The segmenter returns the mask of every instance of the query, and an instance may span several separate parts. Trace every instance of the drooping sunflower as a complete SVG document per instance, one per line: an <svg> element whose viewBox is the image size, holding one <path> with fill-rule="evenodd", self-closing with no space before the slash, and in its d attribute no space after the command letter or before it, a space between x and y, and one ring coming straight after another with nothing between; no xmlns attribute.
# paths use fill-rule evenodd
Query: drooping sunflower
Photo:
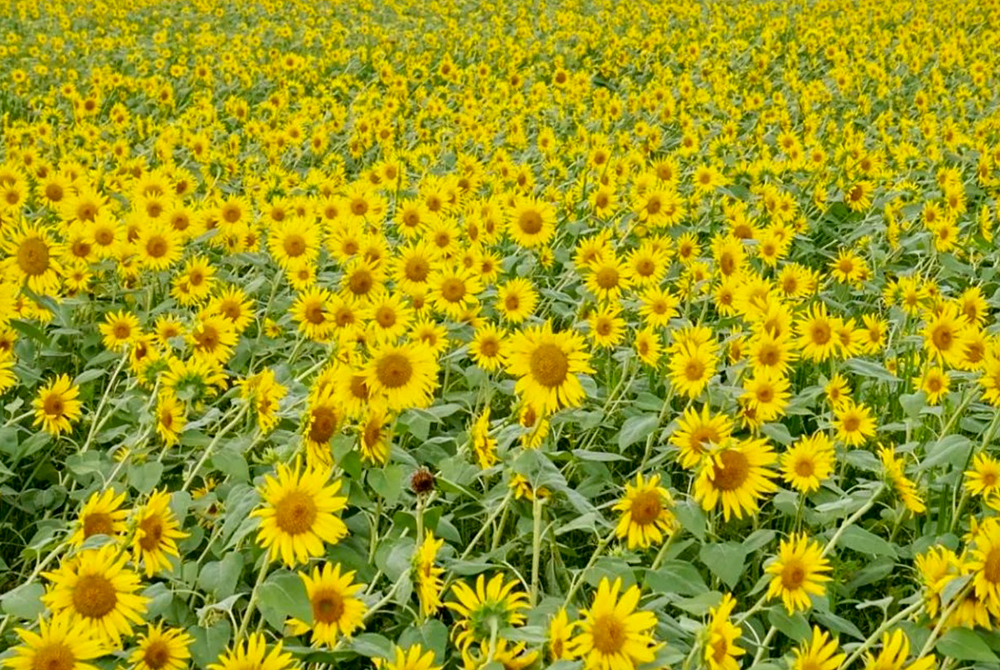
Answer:
<svg viewBox="0 0 1000 670"><path fill-rule="evenodd" d="M612 583L605 577L601 581L590 608L581 612L583 618L579 624L579 632L571 641L572 655L583 658L584 667L588 670L634 670L637 666L652 662L659 646L652 634L657 622L655 613L637 609L640 598L640 589L633 585L622 593L622 583L619 577Z"/></svg>
<svg viewBox="0 0 1000 670"><path fill-rule="evenodd" d="M126 566L128 557L120 553L117 546L110 544L97 549L83 551L63 561L56 571L42 573L52 583L42 600L52 611L55 616L68 615L75 621L83 621L92 632L119 648L122 637L132 634L132 625L142 625L148 599L135 593L141 585L139 576Z"/></svg>
<svg viewBox="0 0 1000 670"><path fill-rule="evenodd" d="M772 480L776 475L770 467L777 459L766 439L746 439L738 441L731 439L709 453L703 461L694 487L695 497L705 510L711 510L721 503L725 521L731 517L742 518L744 513L753 514L758 510L760 497L778 489Z"/></svg>
<svg viewBox="0 0 1000 670"><path fill-rule="evenodd" d="M363 463L383 465L388 462L391 448L391 433L395 416L387 411L378 403L369 407L358 425L359 441L358 447Z"/></svg>
<svg viewBox="0 0 1000 670"><path fill-rule="evenodd" d="M438 553L443 546L444 540L435 538L433 532L427 532L423 541L417 549L413 557L413 570L422 617L430 617L437 613L441 606L441 591L443 584L444 569L434 564Z"/></svg>
<svg viewBox="0 0 1000 670"><path fill-rule="evenodd" d="M295 619L289 619L288 624L293 635L301 635L311 631L311 640L314 645L325 645L332 648L341 637L349 637L359 628L363 627L363 618L368 607L356 596L366 585L353 582L355 571L341 572L340 564L333 565L326 563L322 568L314 567L311 574L298 573L304 583L312 609L313 619L311 624Z"/></svg>
<svg viewBox="0 0 1000 670"><path fill-rule="evenodd" d="M794 659L791 666L791 670L837 670L846 658L846 654L839 652L840 648L838 638L832 638L828 632L823 631L818 627L814 625L811 639L793 649Z"/></svg>
<svg viewBox="0 0 1000 670"><path fill-rule="evenodd" d="M615 504L614 509L623 513L615 530L618 538L627 538L629 549L640 548L647 548L652 545L658 545L675 530L676 520L672 511L673 500L668 490L660 485L661 475L654 475L646 480L641 473L637 473L634 486L631 482L626 483L624 497Z"/></svg>
<svg viewBox="0 0 1000 670"><path fill-rule="evenodd" d="M463 581L457 582L452 586L451 593L457 599L444 604L459 618L452 634L464 657L468 656L472 644L490 641L493 626L501 629L524 624L525 616L521 611L528 608L528 595L522 590L517 588L520 583L516 580L505 582L503 573L496 573L487 583L485 574L478 575L474 589Z"/></svg>
<svg viewBox="0 0 1000 670"><path fill-rule="evenodd" d="M60 277L62 270L61 258L64 254L63 246L54 241L52 234L47 228L33 224L23 223L18 226L5 226L2 247L10 256L3 264L4 269L12 271L22 284L26 284L34 293L41 295L54 295L58 293Z"/></svg>
<svg viewBox="0 0 1000 670"><path fill-rule="evenodd" d="M437 385L438 363L432 350L421 343L412 342L401 345L388 343L377 345L373 351L366 367L367 383L371 394L384 400L389 411L400 411L410 408L420 408L428 406L432 400L433 392Z"/></svg>
<svg viewBox="0 0 1000 670"><path fill-rule="evenodd" d="M170 507L170 493L165 490L153 491L145 505L141 508L136 518L136 530L132 546L134 564L137 566L141 563L148 578L161 570L170 568L169 556L179 557L177 540L187 537L188 533L183 532L177 519Z"/></svg>
<svg viewBox="0 0 1000 670"><path fill-rule="evenodd" d="M56 435L70 431L73 423L81 417L81 403L77 398L79 394L79 388L73 384L68 375L63 374L53 379L39 390L32 404L35 409L35 416L34 425L41 425L49 434Z"/></svg>
<svg viewBox="0 0 1000 670"><path fill-rule="evenodd" d="M128 514L126 510L120 509L126 498L125 492L116 495L115 491L109 488L92 494L82 508L69 541L73 546L80 547L87 538L96 535L105 535L112 538L117 539L126 531L126 525L125 521Z"/></svg>
<svg viewBox="0 0 1000 670"><path fill-rule="evenodd" d="M824 583L831 579L825 573L831 569L829 563L823 556L823 547L817 542L811 540L804 534L793 535L781 541L778 554L764 570L772 576L768 589L768 597L773 599L780 596L789 614L809 609L812 605L810 595L822 596L825 592Z"/></svg>
<svg viewBox="0 0 1000 670"><path fill-rule="evenodd" d="M833 443L826 434L817 432L811 436L800 437L781 456L781 467L783 479L801 493L811 493L817 491L823 482L832 474L836 460L836 456Z"/></svg>
<svg viewBox="0 0 1000 670"><path fill-rule="evenodd" d="M129 655L129 661L132 665L132 670L184 670L188 665L191 655L189 648L195 639L182 629L165 628L162 623L149 624L147 632L140 637L137 648Z"/></svg>
<svg viewBox="0 0 1000 670"><path fill-rule="evenodd" d="M93 634L87 622L74 619L65 614L40 619L38 632L20 628L14 629L23 643L12 648L13 655L3 661L4 666L12 670L96 670L94 665L86 662L107 654L110 650L106 642Z"/></svg>
<svg viewBox="0 0 1000 670"><path fill-rule="evenodd" d="M578 375L592 372L585 344L581 335L574 331L553 332L551 322L547 321L541 326L533 326L519 332L512 337L508 349L507 373L518 378L515 387L516 392L530 405L542 414L550 414L564 407L573 407L581 405L585 394Z"/></svg>
<svg viewBox="0 0 1000 670"><path fill-rule="evenodd" d="M283 651L283 643L279 640L269 651L264 634L258 633L252 633L244 640L238 640L219 657L218 662L207 665L208 670L292 670L298 666L292 654Z"/></svg>
<svg viewBox="0 0 1000 670"><path fill-rule="evenodd" d="M346 507L347 499L336 495L342 485L339 480L328 484L329 470L308 467L304 472L297 461L294 466L278 463L276 476L266 475L260 491L264 504L251 514L260 518L261 522L257 535L257 542L268 551L269 560L281 559L285 565L292 567L324 553L326 543L336 543L347 535L347 526L335 514Z"/></svg>

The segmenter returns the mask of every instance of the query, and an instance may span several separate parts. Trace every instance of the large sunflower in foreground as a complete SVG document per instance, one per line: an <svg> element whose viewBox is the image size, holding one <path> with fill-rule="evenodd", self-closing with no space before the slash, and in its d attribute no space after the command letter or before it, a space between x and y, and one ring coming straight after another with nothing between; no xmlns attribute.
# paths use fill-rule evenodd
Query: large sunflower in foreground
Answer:
<svg viewBox="0 0 1000 670"><path fill-rule="evenodd" d="M147 599L135 593L141 586L139 576L126 566L127 556L121 554L117 546L110 544L94 550L86 550L71 558L64 561L56 571L42 573L52 584L42 600L56 615L67 614L77 621L84 621L90 629L102 638L119 646L122 636L131 635L133 624L142 625Z"/></svg>
<svg viewBox="0 0 1000 670"><path fill-rule="evenodd" d="M366 380L372 395L384 398L388 411L399 411L410 408L420 408L429 405L433 397L433 391L437 383L438 363L430 349L424 345L412 342L404 345L383 344L373 351L366 370Z"/></svg>
<svg viewBox="0 0 1000 670"><path fill-rule="evenodd" d="M64 615L39 620L39 630L35 632L20 628L15 629L23 644L13 648L13 656L4 660L3 664L11 670L95 670L95 666L85 662L106 654L108 650L105 643L91 634L88 625L82 621L75 621L69 616Z"/></svg>
<svg viewBox="0 0 1000 670"><path fill-rule="evenodd" d="M726 522L733 516L741 519L745 513L752 514L757 511L759 499L765 494L775 491L777 487L772 480L776 475L770 468L777 458L765 439L748 439L740 441L732 440L707 455L703 461L694 488L695 498L700 501L705 510L711 510L721 504Z"/></svg>
<svg viewBox="0 0 1000 670"><path fill-rule="evenodd" d="M507 372L518 378L515 389L526 403L542 414L549 414L563 407L573 407L581 405L586 394L577 375L593 372L583 337L575 331L553 332L551 323L547 321L541 326L530 327L514 335L509 341Z"/></svg>
<svg viewBox="0 0 1000 670"><path fill-rule="evenodd" d="M346 507L346 498L336 496L342 482L328 483L329 471L318 468L308 468L303 472L297 462L294 468L284 464L277 465L277 477L267 475L260 492L265 504L251 514L262 519L257 536L258 543L268 551L270 560L281 559L287 566L292 567L324 553L326 543L335 543L347 535L347 526L335 514Z"/></svg>
<svg viewBox="0 0 1000 670"><path fill-rule="evenodd" d="M611 583L607 578L602 578L590 609L581 612L584 618L579 624L580 633L570 641L573 655L582 657L586 670L631 670L637 666L652 662L658 645L651 634L657 623L655 613L648 611L636 611L641 596L638 586L632 586L624 592L620 593L622 585L620 578Z"/></svg>
<svg viewBox="0 0 1000 670"><path fill-rule="evenodd" d="M363 618L367 608L363 601L358 598L358 593L364 588L364 584L353 583L354 571L341 572L341 566L327 563L322 568L314 567L311 574L299 573L304 583L312 609L313 617L312 624L295 619L289 619L289 624L292 634L299 635L311 631L312 644L321 644L333 647L338 641L338 637L348 637L357 629L363 625Z"/></svg>
<svg viewBox="0 0 1000 670"><path fill-rule="evenodd" d="M217 663L209 664L207 670L289 670L296 667L295 658L289 653L282 650L282 641L278 641L269 651L264 634L259 633L249 634L245 641L237 641L220 656Z"/></svg>

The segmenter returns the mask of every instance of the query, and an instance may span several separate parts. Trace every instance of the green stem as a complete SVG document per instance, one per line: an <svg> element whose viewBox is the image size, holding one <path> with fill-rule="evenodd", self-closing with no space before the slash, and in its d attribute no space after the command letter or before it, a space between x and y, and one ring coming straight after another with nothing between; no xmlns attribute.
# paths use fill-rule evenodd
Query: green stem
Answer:
<svg viewBox="0 0 1000 670"><path fill-rule="evenodd" d="M891 618L887 620L870 636L839 666L838 670L845 670L879 639L884 632L904 619L919 611L923 606L923 602L919 601L901 611Z"/></svg>
<svg viewBox="0 0 1000 670"><path fill-rule="evenodd" d="M885 487L880 484L878 488L872 493L868 501L844 522L838 529L823 550L822 555L824 557L828 555L835 547L837 543L847 529L860 519L862 516L872 508L883 491Z"/></svg>
<svg viewBox="0 0 1000 670"><path fill-rule="evenodd" d="M104 393L94 413L89 432L86 440L80 449L80 453L86 452L89 448L93 440L98 429L104 425L104 421L99 421L101 413L107 403L116 379L127 361L129 357L127 348L126 348L117 367L114 371L105 388Z"/></svg>
<svg viewBox="0 0 1000 670"><path fill-rule="evenodd" d="M270 567L270 563L265 555L263 559L263 564L259 571L246 608L244 612L240 627L235 639L242 640L246 631L248 623L255 608L258 599L259 589L266 577Z"/></svg>
<svg viewBox="0 0 1000 670"><path fill-rule="evenodd" d="M539 578L542 532L542 511L544 499L536 493L533 499L533 524L532 547L532 566L530 596L530 604L533 608L537 603L539 587Z"/></svg>
<svg viewBox="0 0 1000 670"><path fill-rule="evenodd" d="M512 491L508 491L498 507L492 512L473 539L460 556L458 560L465 560L499 514L509 503L513 495Z"/></svg>
<svg viewBox="0 0 1000 670"><path fill-rule="evenodd" d="M598 544L585 567L577 573L572 582L570 588L564 601L564 607L569 605L582 584L583 578L585 574L596 562L600 556L614 538L616 533L614 527Z"/></svg>
<svg viewBox="0 0 1000 670"><path fill-rule="evenodd" d="M248 403L240 406L240 407L232 421L220 430L213 439L205 450L198 462L192 469L180 490L185 491L190 487L201 468L212 454L219 441L241 420L249 407Z"/></svg>

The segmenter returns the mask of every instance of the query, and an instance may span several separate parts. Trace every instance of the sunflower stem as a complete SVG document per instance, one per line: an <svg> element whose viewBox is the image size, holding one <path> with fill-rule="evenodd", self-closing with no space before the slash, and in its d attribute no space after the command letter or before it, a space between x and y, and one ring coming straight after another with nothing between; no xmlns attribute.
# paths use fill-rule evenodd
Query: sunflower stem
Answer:
<svg viewBox="0 0 1000 670"><path fill-rule="evenodd" d="M458 560L465 560L479 541L485 534L487 530L491 526L493 522L500 513L509 503L513 493L509 490L500 504L490 515L480 528L479 531L460 556Z"/></svg>
<svg viewBox="0 0 1000 670"><path fill-rule="evenodd" d="M190 487L201 468L212 454L219 441L243 418L249 407L249 403L244 403L240 407L232 421L217 432L215 436L203 453L197 464L192 469L180 490L185 492Z"/></svg>
<svg viewBox="0 0 1000 670"><path fill-rule="evenodd" d="M532 566L530 596L530 604L533 608L537 603L539 587L539 578L542 532L542 511L544 500L536 491L533 498L533 524L532 547Z"/></svg>
<svg viewBox="0 0 1000 670"><path fill-rule="evenodd" d="M769 629L763 640L759 644L758 649L754 657L751 667L756 667L762 659L766 651L771 640L777 631L776 627L772 625Z"/></svg>
<svg viewBox="0 0 1000 670"><path fill-rule="evenodd" d="M821 557L826 557L835 547L837 543L847 529L855 523L866 513L872 508L885 488L884 484L880 484L870 496L867 502L852 515L844 521L822 551Z"/></svg>
<svg viewBox="0 0 1000 670"><path fill-rule="evenodd" d="M80 453L85 453L89 448L95 436L97 430L104 425L105 421L99 421L101 413L108 401L112 387L122 369L129 358L129 353L126 347L119 362L107 384L103 395L94 413L87 439L80 449Z"/></svg>
<svg viewBox="0 0 1000 670"><path fill-rule="evenodd" d="M585 567L577 573L572 582L564 602L564 607L569 605L582 584L583 576L596 562L600 556L614 538L616 533L613 527L611 530L598 544Z"/></svg>
<svg viewBox="0 0 1000 670"><path fill-rule="evenodd" d="M238 641L242 640L247 629L248 624L252 614L256 606L260 586L262 585L269 571L270 563L265 554L263 562L254 585L237 634L235 639Z"/></svg>
<svg viewBox="0 0 1000 670"><path fill-rule="evenodd" d="M654 571L658 569L664 559L669 548L678 534L679 531L675 529L668 537L661 547L654 559L653 563L650 566L649 571Z"/></svg>
<svg viewBox="0 0 1000 670"><path fill-rule="evenodd" d="M971 579L952 599L947 608L942 611L939 616L939 620L917 656L917 659L923 658L930 652L941 633L946 623L951 617L953 613L964 601L966 597L973 587L973 582Z"/></svg>
<svg viewBox="0 0 1000 670"><path fill-rule="evenodd" d="M838 668L838 670L843 670L849 667L869 648L874 644L884 632L899 622L920 610L923 606L923 602L918 600L917 602L902 610L890 619L888 619L851 654Z"/></svg>

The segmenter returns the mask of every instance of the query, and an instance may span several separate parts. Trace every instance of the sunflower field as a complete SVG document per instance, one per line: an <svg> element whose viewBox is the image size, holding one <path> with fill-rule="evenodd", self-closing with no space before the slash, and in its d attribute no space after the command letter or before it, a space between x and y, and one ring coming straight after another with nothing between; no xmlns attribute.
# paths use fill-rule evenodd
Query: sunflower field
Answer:
<svg viewBox="0 0 1000 670"><path fill-rule="evenodd" d="M12 0L0 11L0 668L13 670L947 670L1000 668L1000 0L510 0L126 0Z"/></svg>

